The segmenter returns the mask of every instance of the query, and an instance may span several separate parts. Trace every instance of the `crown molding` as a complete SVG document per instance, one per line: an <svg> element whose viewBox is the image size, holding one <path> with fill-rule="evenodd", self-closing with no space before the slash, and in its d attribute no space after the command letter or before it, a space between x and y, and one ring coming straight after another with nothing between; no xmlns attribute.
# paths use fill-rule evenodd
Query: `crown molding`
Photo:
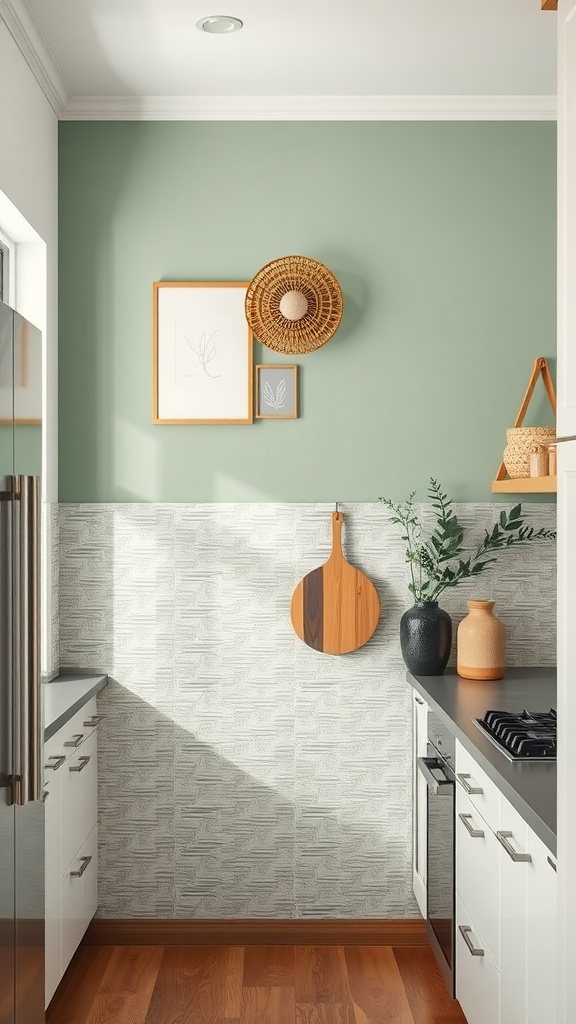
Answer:
<svg viewBox="0 0 576 1024"><path fill-rule="evenodd" d="M317 120L556 120L556 96L449 96L158 96L138 97L116 96L73 96L59 116L64 120Z"/></svg>
<svg viewBox="0 0 576 1024"><path fill-rule="evenodd" d="M72 96L60 69L26 0L0 0L0 17L6 25L56 114L61 120L264 120L502 120L556 120L556 96L518 96L478 95L418 96L414 95L316 96Z"/></svg>
<svg viewBox="0 0 576 1024"><path fill-rule="evenodd" d="M56 114L60 116L70 100L70 92L57 63L26 0L0 0L0 17L4 22L49 102Z"/></svg>

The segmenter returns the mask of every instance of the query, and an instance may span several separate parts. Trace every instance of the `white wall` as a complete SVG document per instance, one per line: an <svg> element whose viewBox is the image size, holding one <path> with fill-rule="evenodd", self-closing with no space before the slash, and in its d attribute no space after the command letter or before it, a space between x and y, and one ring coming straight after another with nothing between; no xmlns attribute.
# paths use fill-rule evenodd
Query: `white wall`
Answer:
<svg viewBox="0 0 576 1024"><path fill-rule="evenodd" d="M17 288L16 303L18 310L42 330L46 347L46 368L44 393L45 501L57 501L58 464L57 439L57 140L58 123L56 116L0 15L0 223L12 232L14 239L22 245L17 259L22 256L22 286Z"/></svg>

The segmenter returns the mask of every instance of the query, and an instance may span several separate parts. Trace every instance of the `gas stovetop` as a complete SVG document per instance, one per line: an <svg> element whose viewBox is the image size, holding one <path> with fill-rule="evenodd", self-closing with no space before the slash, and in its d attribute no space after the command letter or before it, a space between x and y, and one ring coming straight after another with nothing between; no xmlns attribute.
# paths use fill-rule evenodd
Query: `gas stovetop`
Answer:
<svg viewBox="0 0 576 1024"><path fill-rule="evenodd" d="M538 712L532 713L525 710L520 713L515 713L493 710L487 711L483 719L475 719L475 723L509 760L556 760L556 711L552 709L547 713Z"/></svg>

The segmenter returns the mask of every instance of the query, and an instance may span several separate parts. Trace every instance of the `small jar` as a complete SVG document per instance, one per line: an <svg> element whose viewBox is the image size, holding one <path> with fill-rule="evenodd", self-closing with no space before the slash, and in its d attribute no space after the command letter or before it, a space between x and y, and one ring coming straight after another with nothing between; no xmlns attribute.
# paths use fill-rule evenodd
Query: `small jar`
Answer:
<svg viewBox="0 0 576 1024"><path fill-rule="evenodd" d="M548 475L549 469L549 464L548 451L546 446L538 445L532 452L530 456L530 477L543 477Z"/></svg>
<svg viewBox="0 0 576 1024"><path fill-rule="evenodd" d="M556 445L551 445L548 447L549 467L548 471L550 476L557 476L557 458L556 451L557 453Z"/></svg>

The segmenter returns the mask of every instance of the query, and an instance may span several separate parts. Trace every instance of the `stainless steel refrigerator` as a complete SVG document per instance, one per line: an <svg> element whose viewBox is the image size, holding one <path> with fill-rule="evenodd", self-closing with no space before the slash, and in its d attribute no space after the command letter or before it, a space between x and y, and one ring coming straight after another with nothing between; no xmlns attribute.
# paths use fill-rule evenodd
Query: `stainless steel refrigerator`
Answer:
<svg viewBox="0 0 576 1024"><path fill-rule="evenodd" d="M42 721L40 675L40 478L42 459L41 397L42 393L42 339L39 331L6 305L0 302L0 1024L41 1024L44 1020L44 813L42 783Z"/></svg>

